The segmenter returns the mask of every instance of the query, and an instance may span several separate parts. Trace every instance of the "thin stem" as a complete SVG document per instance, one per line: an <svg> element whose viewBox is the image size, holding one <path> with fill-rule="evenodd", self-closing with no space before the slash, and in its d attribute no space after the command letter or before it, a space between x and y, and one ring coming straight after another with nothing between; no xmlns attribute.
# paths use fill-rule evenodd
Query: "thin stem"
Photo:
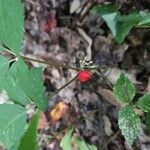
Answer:
<svg viewBox="0 0 150 150"><path fill-rule="evenodd" d="M79 18L79 22L83 22L82 21L86 16L94 5L97 4L97 0L93 1L89 1L91 2L91 4L87 9L85 13ZM87 2L87 4L88 4L88 3ZM84 9L83 8L83 10L84 10ZM81 11L81 13L82 13L82 12Z"/></svg>
<svg viewBox="0 0 150 150"><path fill-rule="evenodd" d="M106 82L113 91L113 86L109 80L107 78L101 71L100 69L99 72L102 77Z"/></svg>
<svg viewBox="0 0 150 150"><path fill-rule="evenodd" d="M76 76L69 81L59 88L53 93L49 96L47 97L50 98L51 98L57 94L65 88L74 81L76 80L77 76Z"/></svg>
<svg viewBox="0 0 150 150"><path fill-rule="evenodd" d="M7 52L11 54L16 57L16 54L12 52L12 51L8 49L3 47L4 46L0 46L0 49L2 49Z"/></svg>
<svg viewBox="0 0 150 150"><path fill-rule="evenodd" d="M149 30L150 26L146 25L142 26L143 25L139 26L138 25L134 27L139 28L148 28Z"/></svg>
<svg viewBox="0 0 150 150"><path fill-rule="evenodd" d="M50 61L38 60L39 59L30 58L26 56L22 55L19 55L22 57L26 60L36 62L45 64L50 65L52 65L56 67L61 67L65 69L70 69L78 71L81 69L78 68L69 66L62 64Z"/></svg>
<svg viewBox="0 0 150 150"><path fill-rule="evenodd" d="M16 57L13 59L9 60L9 64L10 63L14 61L17 61L19 59Z"/></svg>
<svg viewBox="0 0 150 150"><path fill-rule="evenodd" d="M102 150L104 150L109 143L118 136L121 132L121 130L118 130L115 134L110 137L101 149Z"/></svg>

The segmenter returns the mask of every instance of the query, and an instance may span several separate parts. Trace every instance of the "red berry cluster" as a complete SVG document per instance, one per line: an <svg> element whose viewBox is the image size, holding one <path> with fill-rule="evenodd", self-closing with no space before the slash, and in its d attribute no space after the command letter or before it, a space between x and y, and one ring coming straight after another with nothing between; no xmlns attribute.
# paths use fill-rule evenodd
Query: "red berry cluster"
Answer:
<svg viewBox="0 0 150 150"><path fill-rule="evenodd" d="M91 79L92 75L92 73L90 71L86 70L82 70L78 72L77 79L81 82L83 83L89 81Z"/></svg>

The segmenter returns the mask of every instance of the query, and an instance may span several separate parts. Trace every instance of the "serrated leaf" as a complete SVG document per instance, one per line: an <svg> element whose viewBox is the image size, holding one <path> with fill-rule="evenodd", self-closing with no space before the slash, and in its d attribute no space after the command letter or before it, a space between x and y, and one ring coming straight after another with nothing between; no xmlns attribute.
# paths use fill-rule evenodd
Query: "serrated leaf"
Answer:
<svg viewBox="0 0 150 150"><path fill-rule="evenodd" d="M6 58L2 56L0 56L0 80L1 82L4 78L7 72L8 72L9 66L10 61Z"/></svg>
<svg viewBox="0 0 150 150"><path fill-rule="evenodd" d="M94 15L98 15L102 17L107 24L111 31L114 37L116 36L116 31L117 33L116 26L116 20L117 22L116 18L118 14L118 10L117 6L112 4L107 4L109 5L95 6L91 11Z"/></svg>
<svg viewBox="0 0 150 150"><path fill-rule="evenodd" d="M62 139L60 143L60 147L64 150L72 150L71 141L72 143L72 137L73 129L70 129Z"/></svg>
<svg viewBox="0 0 150 150"><path fill-rule="evenodd" d="M37 150L37 130L39 118L39 113L38 113L34 115L31 122L30 123L30 124L26 132L22 138L19 146L18 150Z"/></svg>
<svg viewBox="0 0 150 150"><path fill-rule="evenodd" d="M3 44L0 39L0 51L3 51L4 50L3 45Z"/></svg>
<svg viewBox="0 0 150 150"><path fill-rule="evenodd" d="M79 138L74 138L74 140L78 147L78 150L97 150L97 147L94 145L89 144L87 143L83 140Z"/></svg>
<svg viewBox="0 0 150 150"><path fill-rule="evenodd" d="M28 67L21 58L16 62L14 63L10 69L10 75L14 77L18 82L18 83L22 89L26 94L29 99L32 100L35 104L40 110L44 110L48 105L48 101L45 96L45 90L44 83L42 79L42 68L38 68L30 69L30 71Z"/></svg>
<svg viewBox="0 0 150 150"><path fill-rule="evenodd" d="M21 0L0 0L0 35L0 39L4 45L8 47L10 49L15 53L18 53L20 51L23 38L23 34L24 18L23 12L24 14L23 8L23 4L22 6Z"/></svg>
<svg viewBox="0 0 150 150"><path fill-rule="evenodd" d="M141 124L139 116L135 114L135 113L132 107L127 105L127 106L124 107L120 109L119 113L118 122L119 128L121 129L122 133L122 134L125 138L128 144L131 146L139 133L141 129Z"/></svg>
<svg viewBox="0 0 150 150"><path fill-rule="evenodd" d="M40 110L45 110L45 109L48 105L48 101L45 96L44 93L45 95L45 90L44 83L42 79L42 68L33 68L35 69L31 69L28 74L23 74L24 78L23 79L20 75L20 82L22 82L22 87L28 96L36 105ZM25 79L27 80L24 80Z"/></svg>
<svg viewBox="0 0 150 150"><path fill-rule="evenodd" d="M138 24L138 23L141 19L142 16L137 12L137 13L134 12L128 15L118 15L116 21L117 19L117 26L116 24L117 30L116 28L117 32L116 36L115 38L118 43L122 43L123 42L125 38L129 33L132 28L133 27Z"/></svg>
<svg viewBox="0 0 150 150"><path fill-rule="evenodd" d="M98 15L103 18L106 23L110 29L115 39L118 43L122 43L127 35L128 35L132 28L136 25L144 25L150 23L149 17L148 14L147 14L143 16L143 14L139 12L133 12L127 15L121 15L119 11L118 13L118 9L116 5L111 4L107 4L105 5L95 6L91 11L94 15Z"/></svg>
<svg viewBox="0 0 150 150"><path fill-rule="evenodd" d="M145 13L145 17L144 15L143 18L139 21L138 25L140 26L145 25L150 25L150 13L146 14Z"/></svg>
<svg viewBox="0 0 150 150"><path fill-rule="evenodd" d="M123 23L117 23L117 33L115 37L115 40L119 43L121 44L124 40L125 38L129 33L134 25L135 24L130 24L122 22Z"/></svg>
<svg viewBox="0 0 150 150"><path fill-rule="evenodd" d="M23 90L22 89L17 80L16 80L12 77L8 75L7 75L4 80L3 83L3 90L7 91L7 93L9 97L13 102L23 105L29 104L30 102L27 96Z"/></svg>
<svg viewBox="0 0 150 150"><path fill-rule="evenodd" d="M118 101L122 102L127 103L131 102L135 95L136 90L134 85L132 83L124 73L121 73L119 78L117 80L114 86L113 91L114 94Z"/></svg>
<svg viewBox="0 0 150 150"><path fill-rule="evenodd" d="M4 145L7 149L11 148L14 144L20 140L21 136L24 134L26 122L27 117L26 116L26 112L24 108L18 105L14 104L1 104L0 107L0 144Z"/></svg>
<svg viewBox="0 0 150 150"><path fill-rule="evenodd" d="M146 94L148 95L145 95L140 98L139 99L137 103L136 102L136 106L138 106L141 110L145 112L149 112L150 110L150 94Z"/></svg>

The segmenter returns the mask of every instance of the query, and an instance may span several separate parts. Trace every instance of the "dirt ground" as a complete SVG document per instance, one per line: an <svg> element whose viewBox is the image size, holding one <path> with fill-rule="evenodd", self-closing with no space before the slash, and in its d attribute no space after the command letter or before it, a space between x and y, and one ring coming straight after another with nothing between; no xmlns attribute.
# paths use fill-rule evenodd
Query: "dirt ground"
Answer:
<svg viewBox="0 0 150 150"><path fill-rule="evenodd" d="M40 58L46 60L50 60L55 65L46 65L35 62L31 62L31 65L36 67L43 66L45 67L43 78L45 82L46 90L46 94L48 96L77 75L77 71L76 68L79 68L80 60L83 60L86 56L90 57L91 55L92 64L99 66L99 69L93 75L91 80L86 83L82 84L77 81L73 82L56 95L49 99L49 108L41 117L39 129L39 137L38 144L40 150L60 150L59 143L65 129L73 124L77 134L85 139L86 142L94 144L98 147L98 150L150 150L150 140L145 123L145 115L142 113L142 125L143 129L134 144L133 148L129 148L119 130L117 122L119 106L112 93L112 87L120 73L122 69L127 72L128 76L136 86L137 90L137 98L145 93L150 93L150 30L137 28L134 28L127 37L123 44L117 44L114 40L110 31L105 22L99 17L92 15L89 11L94 5L112 2L119 5L120 9L123 14L127 14L132 10L149 10L150 6L150 0L115 0L111 1L99 0L84 0L80 2L80 11L76 11L74 0L24 0L25 8L25 34L23 50L25 55L34 58ZM52 111L57 108L59 104L63 105L63 110L58 118L52 116ZM31 108L30 115L32 115L33 108ZM70 70L68 66L75 67Z"/></svg>

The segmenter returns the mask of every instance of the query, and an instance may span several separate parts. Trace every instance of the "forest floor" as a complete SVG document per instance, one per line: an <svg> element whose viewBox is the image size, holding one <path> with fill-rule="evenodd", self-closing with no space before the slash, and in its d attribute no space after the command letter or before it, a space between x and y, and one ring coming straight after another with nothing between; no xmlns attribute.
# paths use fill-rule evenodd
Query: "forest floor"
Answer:
<svg viewBox="0 0 150 150"><path fill-rule="evenodd" d="M88 143L96 145L99 150L103 149L108 150L150 150L150 140L145 123L145 117L142 113L142 127L143 129L131 149L125 141L119 130L117 121L118 117L119 104L114 97L112 91L112 87L116 80L122 70L125 70L132 82L136 85L137 91L137 97L146 93L150 93L150 30L134 28L126 38L124 44L117 44L114 40L110 31L105 22L99 17L92 15L89 10L95 5L106 3L110 1L98 0L84 0L80 2L80 11L76 11L77 2L72 2L76 0L25 0L25 23L24 54L32 58L39 58L46 61L51 61L52 65L47 65L32 61L30 65L37 67L42 66L45 68L43 78L45 82L46 92L47 96L54 92L59 88L76 76L78 72L75 68L79 68L80 60L84 60L85 57L91 55L92 64L100 66L100 68L92 75L92 79L85 83L81 83L78 81L74 81L56 95L49 99L49 108L41 117L39 129L39 150L60 150L60 140L64 134L65 129L73 125L75 126L76 133L83 138ZM149 10L150 4L150 0L135 0L131 1L123 0L113 0L113 3L119 5L121 11L125 14L133 10ZM32 116L32 108L30 113Z"/></svg>

